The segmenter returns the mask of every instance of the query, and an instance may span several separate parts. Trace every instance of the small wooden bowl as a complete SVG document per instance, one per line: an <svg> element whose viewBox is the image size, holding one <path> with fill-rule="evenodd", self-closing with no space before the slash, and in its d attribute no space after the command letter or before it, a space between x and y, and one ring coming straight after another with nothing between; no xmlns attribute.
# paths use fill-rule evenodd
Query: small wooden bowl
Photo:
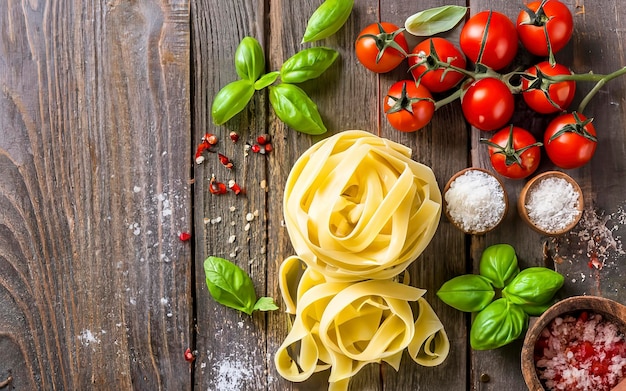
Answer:
<svg viewBox="0 0 626 391"><path fill-rule="evenodd" d="M530 391L545 391L537 373L534 360L534 349L537 341L542 332L550 323L556 317L584 310L600 314L607 320L615 323L621 331L626 333L626 306L609 299L597 296L575 296L559 301L543 313L529 329L526 334L521 353L521 364L523 376L527 386Z"/></svg>
<svg viewBox="0 0 626 391"><path fill-rule="evenodd" d="M446 184L443 191L443 197L444 213L449 221L457 228L467 234L477 235L481 235L491 231L501 224L508 212L508 197L507 192L502 182L497 177L487 170L480 168L471 167L462 170L453 175ZM445 196L451 185L457 178L468 172L469 171L479 171L487 174L495 179L503 190L505 207L501 217L492 227L484 230L466 230L456 221L450 215L447 201L445 200Z"/></svg>
<svg viewBox="0 0 626 391"><path fill-rule="evenodd" d="M522 220L538 233L549 236L558 236L568 232L577 225L583 213L584 203L582 190L576 181L568 175L559 171L548 171L534 177L528 182L526 184L521 191L518 198L518 212ZM562 229L551 231L546 230L536 225L529 216L526 207L527 199L534 186L543 180L551 177L563 179L570 183L578 194L578 202L577 209L579 212L572 222Z"/></svg>

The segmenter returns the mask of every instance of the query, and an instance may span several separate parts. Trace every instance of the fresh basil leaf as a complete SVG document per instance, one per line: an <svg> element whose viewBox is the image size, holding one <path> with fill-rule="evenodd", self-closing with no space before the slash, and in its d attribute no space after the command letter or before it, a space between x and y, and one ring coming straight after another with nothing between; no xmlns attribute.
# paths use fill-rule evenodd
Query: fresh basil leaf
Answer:
<svg viewBox="0 0 626 391"><path fill-rule="evenodd" d="M317 135L325 133L327 130L321 118L316 105L301 88L291 84L282 83L278 85L269 87L269 94L270 102L277 116L287 125L297 131L308 134Z"/></svg>
<svg viewBox="0 0 626 391"><path fill-rule="evenodd" d="M247 79L245 80L239 80L229 83L218 92L214 98L211 111L214 124L220 125L226 122L244 109L253 97L255 90L253 81Z"/></svg>
<svg viewBox="0 0 626 391"><path fill-rule="evenodd" d="M486 350L499 348L519 338L526 329L528 324L528 315L518 306L501 297L489 305L477 314L471 326L470 333L470 343L473 349L480 350Z"/></svg>
<svg viewBox="0 0 626 391"><path fill-rule="evenodd" d="M564 277L559 273L544 267L533 267L522 270L502 291L502 295L513 303L518 304L540 305L545 304L551 300L556 293L562 286L564 282Z"/></svg>
<svg viewBox="0 0 626 391"><path fill-rule="evenodd" d="M253 309L256 310L263 311L267 311L278 310L278 307L274 301L274 299L270 297L260 297L255 304Z"/></svg>
<svg viewBox="0 0 626 391"><path fill-rule="evenodd" d="M298 83L317 78L331 66L338 56L338 52L332 49L324 47L312 47L314 48L305 49L297 53L285 61L282 66L280 72L281 80L286 83Z"/></svg>
<svg viewBox="0 0 626 391"><path fill-rule="evenodd" d="M482 254L479 266L480 274L491 282L495 288L501 289L513 279L519 272L518 262L514 248L508 244L497 244L486 248Z"/></svg>
<svg viewBox="0 0 626 391"><path fill-rule="evenodd" d="M351 13L354 4L354 0L325 0L314 12L309 19L305 31L303 38L302 43L312 42L326 38L334 34L344 25Z"/></svg>
<svg viewBox="0 0 626 391"><path fill-rule="evenodd" d="M533 316L539 316L545 312L548 308L554 304L555 300L551 300L544 304L539 305L525 304L519 305L528 315Z"/></svg>
<svg viewBox="0 0 626 391"><path fill-rule="evenodd" d="M232 262L222 258L211 256L204 261L204 268L207 286L211 295L217 302L226 306L246 313L250 315L254 310L256 299L253 283L248 274Z"/></svg>
<svg viewBox="0 0 626 391"><path fill-rule="evenodd" d="M456 26L465 16L467 12L467 7L452 5L447 5L428 9L418 12L406 19L405 24L406 31L415 36L426 37L430 36L450 30Z"/></svg>
<svg viewBox="0 0 626 391"><path fill-rule="evenodd" d="M235 53L235 65L236 71L240 78L245 80L249 80L253 82L257 80L265 70L265 57L259 42L255 39L251 37L244 37L238 46Z"/></svg>
<svg viewBox="0 0 626 391"><path fill-rule="evenodd" d="M495 291L489 281L480 275L466 274L454 278L444 283L440 289L436 293L439 298L447 304L458 310L466 312L476 312L482 310L491 302L495 295Z"/></svg>
<svg viewBox="0 0 626 391"><path fill-rule="evenodd" d="M279 75L279 71L273 71L262 76L255 82L254 86L255 90L262 90L262 89L267 87L276 81Z"/></svg>

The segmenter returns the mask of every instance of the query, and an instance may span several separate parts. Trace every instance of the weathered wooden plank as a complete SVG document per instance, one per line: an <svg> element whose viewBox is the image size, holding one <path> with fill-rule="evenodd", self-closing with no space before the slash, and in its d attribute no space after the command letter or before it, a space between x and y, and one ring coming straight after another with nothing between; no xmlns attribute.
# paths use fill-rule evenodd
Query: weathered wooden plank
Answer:
<svg viewBox="0 0 626 391"><path fill-rule="evenodd" d="M189 370L181 355L187 345L190 330L189 247L177 240L177 232L189 229L190 202L188 180L189 130L189 11L185 1L153 2L53 2L39 3L5 2L0 5L2 35L0 49L0 205L0 379L11 373L13 389L189 389Z"/></svg>
<svg viewBox="0 0 626 391"><path fill-rule="evenodd" d="M466 237L442 216L437 233L425 251L410 268L413 284L427 290L426 298L440 318L450 339L451 347L450 353L445 362L436 367L421 367L406 356L398 373L390 369L385 372L384 380L385 388L394 389L433 390L464 389L467 381L467 322L464 314L451 308L436 297L435 293L446 280L466 272L467 268ZM379 112L382 117L380 132L382 136L399 142L412 148L414 159L431 167L436 175L440 190L454 173L466 167L469 158L468 139L468 128L462 117L460 106L457 101L438 109L429 125L416 133L402 133L392 128L384 116L382 106L383 98L392 84L400 80L411 79L406 61L397 69L380 77L380 89ZM405 19L414 13L428 8L454 4L464 6L466 2L430 0L417 3L412 1L394 1L382 2L380 12L382 21L389 21L403 27ZM439 34L457 44L462 23L448 32ZM424 38L406 34L411 49ZM446 95L442 93L438 98Z"/></svg>

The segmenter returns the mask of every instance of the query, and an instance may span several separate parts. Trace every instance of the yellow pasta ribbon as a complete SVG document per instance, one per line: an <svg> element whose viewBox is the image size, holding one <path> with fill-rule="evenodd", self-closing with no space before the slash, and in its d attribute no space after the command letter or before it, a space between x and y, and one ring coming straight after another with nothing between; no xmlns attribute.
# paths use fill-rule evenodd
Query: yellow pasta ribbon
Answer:
<svg viewBox="0 0 626 391"><path fill-rule="evenodd" d="M412 160L409 148L366 132L354 130L341 132L314 145L297 160L288 177L284 195L284 214L287 229L296 253L312 268L329 278L339 280L388 279L400 273L423 252L435 233L441 215L441 194L431 168Z"/></svg>

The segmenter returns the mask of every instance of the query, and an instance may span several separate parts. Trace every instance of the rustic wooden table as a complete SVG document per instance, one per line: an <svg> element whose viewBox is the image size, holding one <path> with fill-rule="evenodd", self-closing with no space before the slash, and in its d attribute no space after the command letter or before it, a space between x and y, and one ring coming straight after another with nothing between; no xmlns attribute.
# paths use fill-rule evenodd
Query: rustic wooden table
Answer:
<svg viewBox="0 0 626 391"><path fill-rule="evenodd" d="M249 107L224 126L213 126L209 110L218 89L236 78L232 54L243 36L257 37L266 52L268 70L276 70L285 59L306 46L300 44L306 21L321 1L116 0L0 1L0 389L39 390L135 389L140 390L247 390L324 389L327 379L321 374L300 385L282 380L273 366L273 354L287 333L287 317L282 311L244 315L215 303L208 294L202 264L209 254L231 259L251 274L258 293L280 299L276 272L281 260L293 253L282 219L282 193L291 164L316 140L287 128L273 115L266 93L257 93ZM521 341L494 351L475 352L468 347L469 317L443 304L434 294L445 280L472 270L486 245L505 242L515 246L522 266L543 265L554 267L566 277L560 297L582 294L602 295L626 303L625 256L621 240L626 230L626 77L608 83L588 107L599 135L598 151L589 166L567 172L580 182L585 196L585 216L571 233L554 240L532 232L517 216L514 204L524 181L504 180L513 205L502 227L484 236L465 236L443 218L431 245L410 268L414 285L429 290L426 296L444 324L452 344L449 358L438 367L424 369L405 357L398 373L386 365L368 365L351 383L352 390L524 390L520 366ZM458 102L440 109L429 126L416 134L402 134L392 129L381 115L381 97L393 82L406 77L406 67L384 75L375 75L358 64L352 47L362 27L379 20L402 24L407 16L422 9L447 4L466 5L465 0L377 1L358 1L350 18L338 34L321 43L340 51L340 59L319 79L301 85L318 105L331 134L348 129L363 129L412 147L413 158L432 167L441 188L455 172L468 166L490 167L480 132L465 125ZM619 0L596 2L565 0L575 15L575 35L558 59L577 72L608 73L626 64L626 9ZM233 160L235 167L229 172L215 158L196 166L192 156L205 131L220 136L219 149ZM212 173L223 180L234 179L247 190L245 196L212 196L207 189ZM471 0L471 13L491 8L515 18L521 2ZM274 152L244 156L244 143L267 131L272 136ZM539 135L548 118L531 114L520 102L514 121ZM194 364L187 363L183 354L188 347L198 352ZM227 138L231 129L239 132L242 140L234 145ZM178 240L180 231L193 233L190 242ZM582 83L577 92L578 101L591 86ZM447 35L458 42L459 27ZM553 168L544 157L540 171Z"/></svg>

